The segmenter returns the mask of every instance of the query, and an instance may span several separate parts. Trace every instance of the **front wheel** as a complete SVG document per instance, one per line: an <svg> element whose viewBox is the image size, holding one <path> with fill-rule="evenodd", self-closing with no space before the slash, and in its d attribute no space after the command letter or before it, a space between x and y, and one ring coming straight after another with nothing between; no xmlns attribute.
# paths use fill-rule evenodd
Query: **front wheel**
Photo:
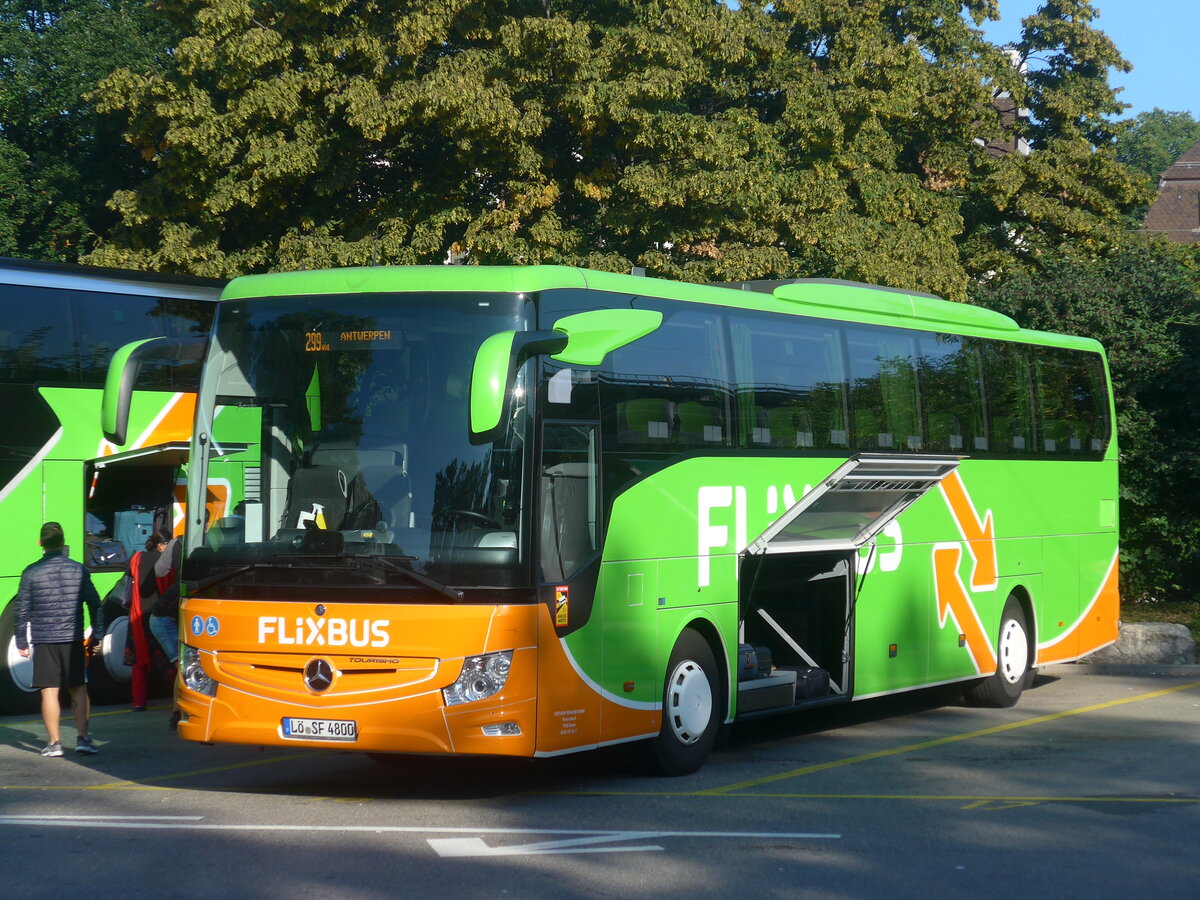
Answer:
<svg viewBox="0 0 1200 900"><path fill-rule="evenodd" d="M1030 681L1032 674L1028 630L1024 612L1015 597L1010 596L1007 600L1002 615L997 646L997 669L994 674L968 686L964 692L967 702L974 706L998 708L1013 707Z"/></svg>
<svg viewBox="0 0 1200 900"><path fill-rule="evenodd" d="M713 748L720 724L719 681L716 675L716 663L710 646L697 631L685 629L674 647L668 665L663 698L662 721L659 735L651 741L652 762L660 773L671 776L689 774L699 769Z"/></svg>

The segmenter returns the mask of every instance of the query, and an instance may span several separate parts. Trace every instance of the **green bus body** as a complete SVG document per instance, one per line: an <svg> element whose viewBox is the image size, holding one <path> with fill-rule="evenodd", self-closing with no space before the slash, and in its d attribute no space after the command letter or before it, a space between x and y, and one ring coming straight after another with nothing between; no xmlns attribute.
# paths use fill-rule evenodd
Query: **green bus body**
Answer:
<svg viewBox="0 0 1200 900"><path fill-rule="evenodd" d="M0 574L0 714L37 709L38 695L31 689L31 665L17 654L13 633L16 595L22 569L38 557L37 534L41 522L55 520L63 525L69 555L88 564L100 594L104 596L124 571L129 548L115 550L113 512L141 505L175 507L175 486L190 433L197 373L164 364L145 366L128 415L133 436L125 460L118 459L99 429L102 392L109 359L117 347L138 338L206 335L222 282L20 260L0 259L0 300L5 314L0 329L0 393L8 417L0 460L0 544L7 549ZM95 659L88 674L93 694L100 701L116 699L129 675L123 660L125 619L113 608L104 645L114 650ZM175 445L174 459L151 465L143 450L166 442Z"/></svg>
<svg viewBox="0 0 1200 900"><path fill-rule="evenodd" d="M216 620L238 602L339 604L540 606L553 631L538 638L538 658L565 658L583 696L614 714L595 722L581 699L579 726L551 731L550 699L537 714L537 738L520 752L547 755L649 736L664 771L689 771L703 761L718 722L959 681L978 702L1012 703L1036 666L1076 658L1116 639L1117 449L1107 364L1095 340L1022 330L1005 315L908 292L823 281L703 286L560 267L379 267L245 277L231 282L223 293L198 405L193 465L185 573L193 597L197 704L221 696L209 662L243 638L214 638ZM349 578L348 558L384 558L411 575ZM224 739L211 721L181 732L188 738ZM447 451L437 450L436 413L448 413ZM403 434L386 445L367 439L388 424Z"/></svg>

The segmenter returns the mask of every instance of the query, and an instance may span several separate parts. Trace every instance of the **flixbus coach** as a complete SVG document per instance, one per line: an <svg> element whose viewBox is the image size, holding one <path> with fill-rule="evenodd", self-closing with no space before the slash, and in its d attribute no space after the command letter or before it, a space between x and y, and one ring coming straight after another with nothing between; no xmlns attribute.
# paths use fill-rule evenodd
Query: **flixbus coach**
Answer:
<svg viewBox="0 0 1200 900"><path fill-rule="evenodd" d="M102 391L112 353L130 341L159 337L202 347L223 281L56 263L0 258L0 405L4 418L0 448L0 709L0 715L31 711L39 707L39 692L32 685L32 661L18 654L14 633L16 606L9 601L17 592L21 570L37 558L36 533L41 522L54 519L62 524L71 556L88 566L102 597L124 572L129 554L145 545L144 524L160 509L168 526L182 508L175 495L192 423L200 353L192 359L149 358L127 399L132 438L120 453L100 434L99 421ZM129 672L123 655L128 619L120 606L105 606L106 633L88 671L89 689L96 702L114 702L128 692Z"/></svg>
<svg viewBox="0 0 1200 900"><path fill-rule="evenodd" d="M375 753L449 753L548 756L645 739L662 771L684 774L702 765L721 726L740 719L955 682L978 704L1012 705L1039 665L1078 658L1117 637L1117 454L1105 353L1094 340L1024 330L998 313L908 292L823 281L707 286L557 267L378 267L241 277L224 289L204 366L191 448L179 732L186 740L359 749Z"/></svg>

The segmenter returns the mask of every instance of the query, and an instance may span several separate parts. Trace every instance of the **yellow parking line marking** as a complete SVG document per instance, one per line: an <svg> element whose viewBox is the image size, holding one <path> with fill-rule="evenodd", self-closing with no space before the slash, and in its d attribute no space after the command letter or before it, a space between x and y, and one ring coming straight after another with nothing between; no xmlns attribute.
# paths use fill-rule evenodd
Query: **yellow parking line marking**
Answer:
<svg viewBox="0 0 1200 900"><path fill-rule="evenodd" d="M897 755L1004 732L1131 703L1154 699L1176 692L1200 687L1200 682L1193 682L1131 697L1118 699L1066 711L1045 715L962 734L954 735L891 749L883 750L795 769L785 772L697 792L701 795L721 795L817 772Z"/></svg>

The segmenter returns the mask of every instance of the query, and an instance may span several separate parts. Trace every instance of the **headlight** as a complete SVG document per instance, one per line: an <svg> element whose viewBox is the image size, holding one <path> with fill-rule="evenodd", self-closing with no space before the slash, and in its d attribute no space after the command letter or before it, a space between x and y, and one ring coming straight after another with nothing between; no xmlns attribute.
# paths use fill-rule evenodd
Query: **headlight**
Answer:
<svg viewBox="0 0 1200 900"><path fill-rule="evenodd" d="M195 692L209 696L215 696L218 684L204 673L201 662L201 654L199 650L193 647L184 645L183 680L186 686Z"/></svg>
<svg viewBox="0 0 1200 900"><path fill-rule="evenodd" d="M498 652L465 658L461 674L453 684L443 690L445 705L450 706L475 701L489 697L499 692L505 685L511 666L512 650Z"/></svg>

